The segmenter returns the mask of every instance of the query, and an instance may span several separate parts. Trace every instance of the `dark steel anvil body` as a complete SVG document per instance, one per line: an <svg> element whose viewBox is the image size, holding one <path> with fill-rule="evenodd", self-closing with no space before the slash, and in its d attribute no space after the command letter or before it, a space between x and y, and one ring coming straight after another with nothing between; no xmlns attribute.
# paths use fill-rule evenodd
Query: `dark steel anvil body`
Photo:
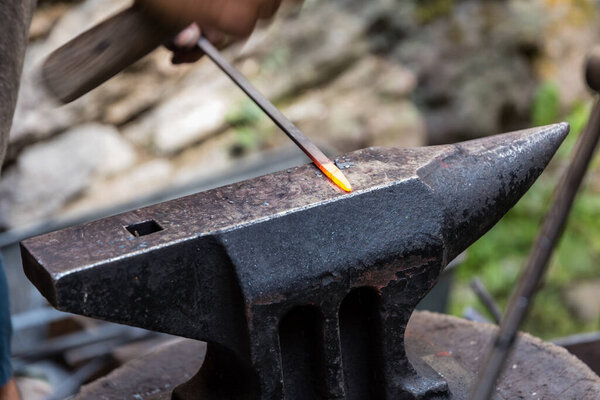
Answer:
<svg viewBox="0 0 600 400"><path fill-rule="evenodd" d="M488 230L517 202L543 170L568 132L568 125L561 124L451 145L409 149L371 148L344 155L345 173L356 190L348 195L339 191L310 164L30 239L22 243L25 271L32 281L54 306L61 310L206 341L208 346L205 363L196 378L176 390L175 398L296 399L423 399L446 393L447 385L434 371L417 373L407 358L404 347L404 331L412 311L434 284L446 264ZM136 226L163 230L138 237L129 232Z"/></svg>

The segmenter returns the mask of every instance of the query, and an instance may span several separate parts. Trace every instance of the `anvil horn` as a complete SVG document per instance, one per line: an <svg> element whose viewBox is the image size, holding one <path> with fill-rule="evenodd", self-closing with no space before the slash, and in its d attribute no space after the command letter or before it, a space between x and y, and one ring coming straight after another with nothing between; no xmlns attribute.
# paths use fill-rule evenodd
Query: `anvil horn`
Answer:
<svg viewBox="0 0 600 400"><path fill-rule="evenodd" d="M552 125L455 144L454 150L437 157L424 167L420 168L417 172L421 180L431 187L443 200L445 212L444 232L449 261L453 259L492 227L522 197L544 169L568 133L570 126L566 123Z"/></svg>
<svg viewBox="0 0 600 400"><path fill-rule="evenodd" d="M568 124L558 124L451 145L408 149L368 148L342 156L339 163L355 190L346 195L320 176L310 164L26 240L22 244L25 273L53 305L62 310L207 341L211 369L223 365L235 379L246 375L248 386L224 384L223 388L242 390L248 399L278 399L300 393L313 393L324 398L360 398L370 386L382 389L374 398L420 398L446 391L445 381L437 376L414 370L404 351L404 329L415 306L434 284L448 262L487 231L514 205L541 173L568 132ZM370 368L365 370L351 353L369 354ZM241 398L237 394L204 398ZM200 387L205 376L198 374ZM365 334L373 339L364 343Z"/></svg>

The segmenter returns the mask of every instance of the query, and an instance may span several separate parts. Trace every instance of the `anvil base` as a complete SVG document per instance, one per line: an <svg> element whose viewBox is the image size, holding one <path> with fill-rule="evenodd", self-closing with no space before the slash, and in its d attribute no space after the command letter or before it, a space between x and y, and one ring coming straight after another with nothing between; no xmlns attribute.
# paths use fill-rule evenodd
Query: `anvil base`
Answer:
<svg viewBox="0 0 600 400"><path fill-rule="evenodd" d="M414 312L406 331L406 349L409 357L418 371L426 362L447 380L452 400L467 400L481 362L482 351L492 339L497 327L492 325L472 322L445 315L427 312ZM522 334L508 363L508 367L498 387L494 400L511 399L527 399L594 400L600 398L600 378L578 359L564 349L526 334ZM202 354L206 348L205 343L192 340L178 339L161 347L157 351L132 362L118 369L106 377L84 387L81 392L74 400L130 400L170 400L173 388L183 383L196 373L202 362Z"/></svg>

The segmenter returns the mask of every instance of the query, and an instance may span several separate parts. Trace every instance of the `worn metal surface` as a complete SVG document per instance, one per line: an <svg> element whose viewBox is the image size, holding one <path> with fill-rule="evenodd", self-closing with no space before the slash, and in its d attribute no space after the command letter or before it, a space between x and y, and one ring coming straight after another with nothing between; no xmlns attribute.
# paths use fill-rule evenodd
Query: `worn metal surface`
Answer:
<svg viewBox="0 0 600 400"><path fill-rule="evenodd" d="M363 399L374 398L419 399L447 393L447 384L431 369L421 368L418 374L406 358L403 333L414 306L428 292L447 263L494 225L525 192L545 167L569 130L566 123L452 145L410 149L371 148L344 155L345 173L356 190L350 194L342 193L310 164L27 240L22 244L25 273L55 307L67 311L201 340L208 341L206 362L191 384L179 388L174 398L297 399L314 398Z"/></svg>
<svg viewBox="0 0 600 400"><path fill-rule="evenodd" d="M515 351L509 360L510 367L499 383L495 400L531 399L536 400L597 400L600 395L600 378L578 359L561 348L526 334L520 334ZM406 330L406 345L408 357L413 361L417 369L425 362L445 376L454 400L467 400L470 388L476 376L481 349L492 340L497 328L493 325L470 322L450 316L427 312L416 311L412 315ZM72 400L170 400L172 387L188 379L200 366L205 349L203 342L181 339L176 339L153 353L131 362L113 372L108 376L83 387L80 394Z"/></svg>

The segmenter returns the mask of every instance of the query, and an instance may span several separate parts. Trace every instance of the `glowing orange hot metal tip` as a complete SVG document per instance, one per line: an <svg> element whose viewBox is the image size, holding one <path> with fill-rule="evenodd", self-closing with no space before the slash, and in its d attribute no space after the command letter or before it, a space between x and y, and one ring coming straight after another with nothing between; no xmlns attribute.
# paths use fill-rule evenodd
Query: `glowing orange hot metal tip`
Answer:
<svg viewBox="0 0 600 400"><path fill-rule="evenodd" d="M207 56L241 88L272 120L275 124L283 130L286 134L314 163L329 179L346 192L350 192L352 189L350 183L336 165L317 147L290 121L272 104L257 90L249 83L241 73L225 60L214 46L205 38L201 37L197 45L201 49L205 52Z"/></svg>
<svg viewBox="0 0 600 400"><path fill-rule="evenodd" d="M315 163L320 170L332 181L340 188L347 192L351 192L352 188L349 182L345 176L333 162L329 162L324 164Z"/></svg>

